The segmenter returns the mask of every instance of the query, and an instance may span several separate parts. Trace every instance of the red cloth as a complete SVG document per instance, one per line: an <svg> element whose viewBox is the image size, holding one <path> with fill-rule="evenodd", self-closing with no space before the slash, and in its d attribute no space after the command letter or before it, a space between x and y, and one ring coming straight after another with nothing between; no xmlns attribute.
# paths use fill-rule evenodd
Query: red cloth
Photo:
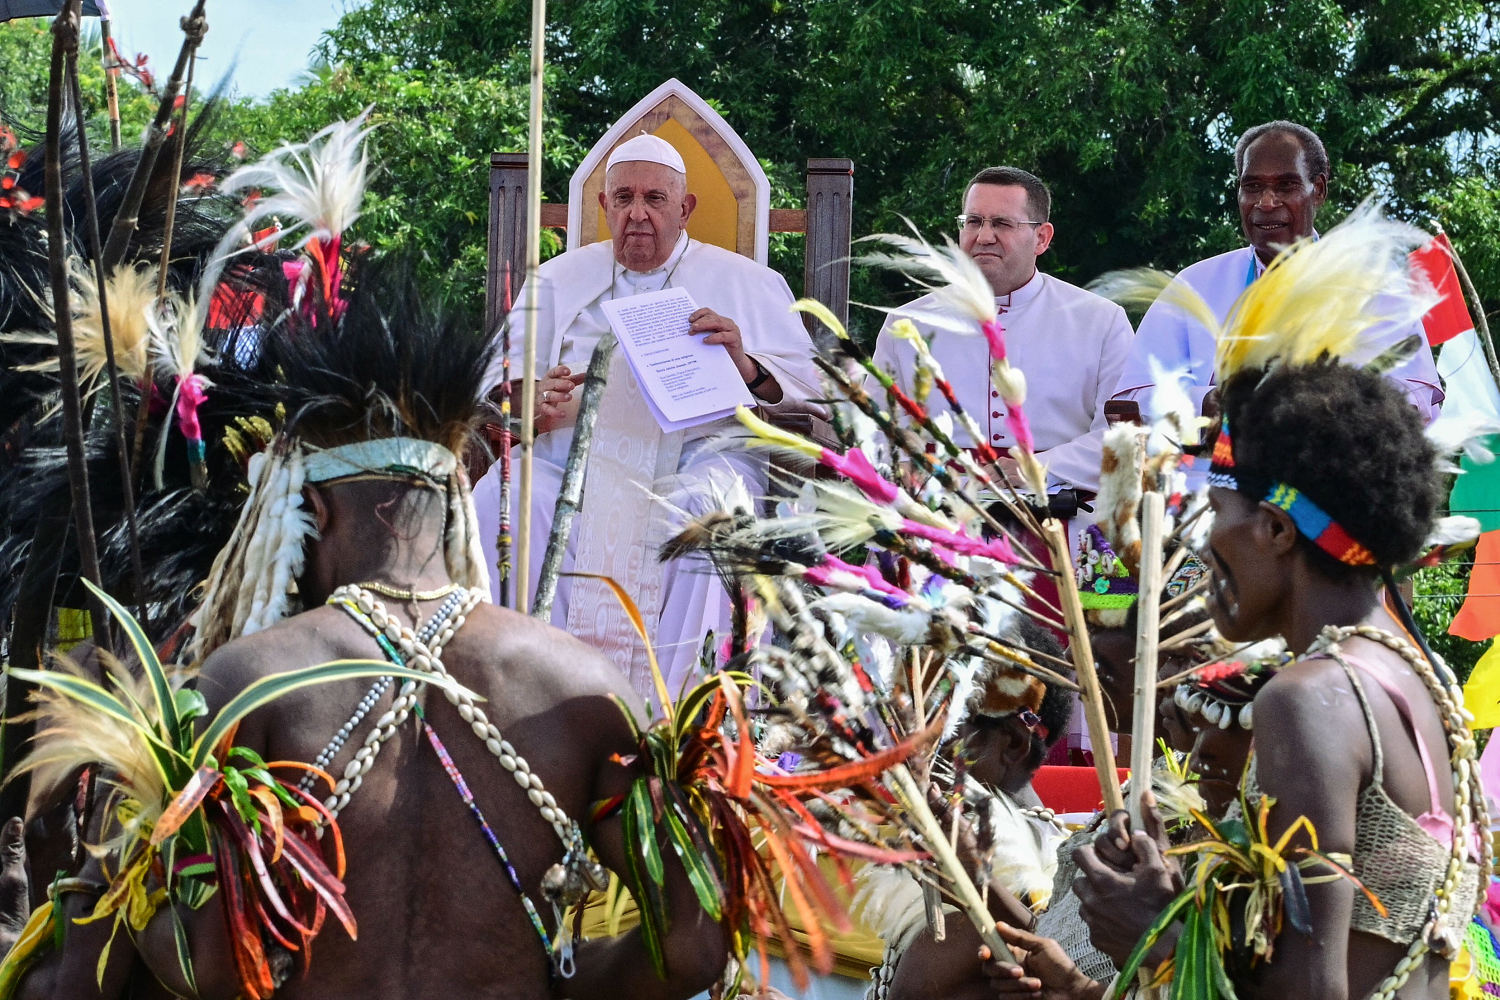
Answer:
<svg viewBox="0 0 1500 1000"><path fill-rule="evenodd" d="M1437 346L1474 327L1454 265L1451 245L1445 233L1439 233L1434 239L1410 255L1414 268L1426 276L1441 297L1440 301L1422 318L1429 346Z"/></svg>
<svg viewBox="0 0 1500 1000"><path fill-rule="evenodd" d="M1096 769L1092 767L1059 766L1043 765L1032 778L1032 787L1045 806L1059 813L1094 812L1102 806L1102 794ZM1128 769L1117 769L1117 774L1122 782L1129 776Z"/></svg>

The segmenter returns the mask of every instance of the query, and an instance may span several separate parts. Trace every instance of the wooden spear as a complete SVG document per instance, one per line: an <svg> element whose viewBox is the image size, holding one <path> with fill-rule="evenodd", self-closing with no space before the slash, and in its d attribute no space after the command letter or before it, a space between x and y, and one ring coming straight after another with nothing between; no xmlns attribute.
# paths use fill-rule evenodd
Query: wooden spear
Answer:
<svg viewBox="0 0 1500 1000"><path fill-rule="evenodd" d="M172 74L167 83L137 164L105 245L103 267L106 273L111 272L123 262L131 237L138 225L140 208L161 149L172 131L170 125L176 105L176 97L185 79L190 79L190 71L197 49L208 29L204 14L205 0L197 0L192 12L179 23L185 36ZM142 467L146 427L149 421L150 379L148 374L143 384L131 456L132 473L138 475ZM174 210L178 193L176 184L180 177L180 169L174 178L170 204ZM185 129L178 129L180 142L186 142ZM171 220L167 232L169 242Z"/></svg>
<svg viewBox="0 0 1500 1000"><path fill-rule="evenodd" d="M81 0L69 0L52 25L54 36L50 74L45 166L50 280L59 357L59 373L70 495L77 538L81 575L102 588L102 579L95 537L85 455L81 397L71 317L67 263L67 239L64 226L61 157L61 136L64 95L65 65L69 58L76 60L81 18ZM109 618L103 603L91 593L87 598L94 633L104 647L109 647Z"/></svg>
<svg viewBox="0 0 1500 1000"><path fill-rule="evenodd" d="M113 271L124 260L130 239L138 224L139 211L160 150L168 137L170 120L187 70L207 30L207 23L204 17L205 0L196 0L193 10L181 23L185 38L172 73L167 82L156 114L148 130L141 154L105 245L104 262L106 271Z"/></svg>
<svg viewBox="0 0 1500 1000"><path fill-rule="evenodd" d="M105 350L105 367L120 470L121 497L125 518L137 616L143 625L148 622L145 600L145 584L137 521L129 451L127 443L118 369L109 310L96 196L91 169L91 157L85 122L75 50L69 54L66 64L67 82L75 113L80 174L85 206L83 225L87 247L93 267L99 300L101 334ZM107 11L101 0L101 13ZM118 120L113 124L118 134Z"/></svg>
<svg viewBox="0 0 1500 1000"><path fill-rule="evenodd" d="M532 0L531 77L527 188L527 239L526 318L523 358L521 422L519 440L521 454L516 542L515 574L517 582L517 610L527 614L531 596L527 592L530 552L530 509L533 484L533 459L539 282L538 271L540 261L542 112L544 85L543 74L545 62L545 0Z"/></svg>

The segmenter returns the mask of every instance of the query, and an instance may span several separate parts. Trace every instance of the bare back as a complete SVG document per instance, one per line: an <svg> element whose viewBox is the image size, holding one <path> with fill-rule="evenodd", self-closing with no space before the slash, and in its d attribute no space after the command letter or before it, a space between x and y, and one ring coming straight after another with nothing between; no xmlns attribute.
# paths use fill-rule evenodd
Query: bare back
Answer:
<svg viewBox="0 0 1500 1000"><path fill-rule="evenodd" d="M309 976L286 984L278 997L333 1000L389 996L408 998L528 998L548 996L549 963L544 948L500 860L413 717L386 744L340 818L348 859L347 896L360 926L357 943L332 924L317 938ZM609 757L631 751L629 729L611 693L641 712L625 681L599 654L554 628L482 603L442 653L449 674L483 698L483 711L525 758L569 816L583 823L592 800L623 789L626 772ZM441 692L427 689L421 703L427 719L446 747L550 931L554 920L540 887L543 873L563 857L559 837ZM374 641L342 609L320 608L225 647L205 664L202 688L215 705L258 676L339 658L382 658ZM361 680L316 687L282 700L248 720L238 739L271 759L312 760L350 716L371 682ZM394 684L332 761L330 771L338 777L393 696ZM391 613L410 621L410 612L387 602ZM423 602L421 615L431 614L439 602Z"/></svg>

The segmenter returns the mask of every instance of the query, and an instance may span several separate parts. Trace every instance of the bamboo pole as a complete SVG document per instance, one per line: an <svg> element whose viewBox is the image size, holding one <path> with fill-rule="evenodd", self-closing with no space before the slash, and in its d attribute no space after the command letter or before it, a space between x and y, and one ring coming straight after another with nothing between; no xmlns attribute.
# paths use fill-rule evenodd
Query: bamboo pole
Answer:
<svg viewBox="0 0 1500 1000"><path fill-rule="evenodd" d="M1065 624L1070 634L1069 650L1078 682L1106 814L1124 808L1114 753L1103 705L1103 698L1095 668L1087 624L1078 594L1065 532L1057 518L1048 518L1043 524L1043 539L1047 545L1053 567L1058 575L1058 589Z"/></svg>
<svg viewBox="0 0 1500 1000"><path fill-rule="evenodd" d="M183 88L182 105L176 116L171 154L174 161L170 178L172 193L167 202L165 216L163 240L158 277L157 296L159 306L166 298L168 287L168 267L170 263L177 205L181 186L182 169L185 157L189 111L196 59L188 61L187 71Z"/></svg>
<svg viewBox="0 0 1500 1000"><path fill-rule="evenodd" d="M533 484L533 449L535 432L536 368L539 289L542 120L545 54L545 0L532 0L531 82L527 188L527 299L525 309L526 323L524 340L521 421L519 441L521 452L515 565L517 608L523 614L529 610L531 595L527 593L530 552L530 509Z"/></svg>
<svg viewBox="0 0 1500 1000"><path fill-rule="evenodd" d="M107 274L104 268L96 196L91 169L91 157L85 122L75 51L66 62L67 84L75 112L81 181L85 207L83 222L86 244L91 260L98 292L101 334L105 349L106 373L121 478L121 500L124 512L132 574L135 586L134 601L138 618L143 625L148 622L145 600L145 581L136 514L132 474L117 361L108 306Z"/></svg>
<svg viewBox="0 0 1500 1000"><path fill-rule="evenodd" d="M206 0L196 0L193 10L181 23L185 38L172 73L167 82L156 114L148 130L139 161L134 171L105 245L104 261L106 270L111 271L124 260L130 239L138 224L139 211L160 150L167 137L168 126L186 70L207 30L204 12Z"/></svg>
<svg viewBox="0 0 1500 1000"><path fill-rule="evenodd" d="M1500 387L1500 362L1497 358L1495 346L1488 325L1483 304L1457 251L1449 240L1451 255L1456 272L1466 296L1472 304L1476 332L1484 353L1493 379Z"/></svg>
<svg viewBox="0 0 1500 1000"><path fill-rule="evenodd" d="M84 450L81 397L72 324L63 210L61 143L65 66L70 54L76 60L81 18L81 0L70 0L53 23L53 46L50 74L45 161L47 218L49 249L49 273L59 355L59 373L70 495L75 523L81 575L97 585L102 584ZM109 632L107 611L96 595L90 594L87 599L95 635L107 648Z"/></svg>
<svg viewBox="0 0 1500 1000"><path fill-rule="evenodd" d="M175 109L175 99L208 26L204 16L205 0L197 0L192 12L180 22L185 38L142 149L141 156L111 228L105 247L103 265L106 272L112 271L123 262L131 236L137 227L139 213L158 155L169 134L168 124ZM143 382L131 455L132 473L138 476L142 470L151 391L151 380L149 374ZM175 207L177 188L173 187L170 204ZM179 137L185 142L185 134Z"/></svg>
<svg viewBox="0 0 1500 1000"><path fill-rule="evenodd" d="M617 342L613 332L606 332L595 346L587 371L572 441L564 471L531 614L542 621L549 621L560 569L572 520L581 508L584 472L609 367Z"/></svg>
<svg viewBox="0 0 1500 1000"><path fill-rule="evenodd" d="M1137 604L1138 614L1129 808L1133 829L1143 829L1142 797L1150 786L1151 766L1155 739L1157 662L1159 638L1159 611L1162 573L1162 532L1165 502L1161 492L1153 490L1143 493L1140 507L1142 543Z"/></svg>
<svg viewBox="0 0 1500 1000"><path fill-rule="evenodd" d="M98 0L100 15L101 42L102 50L101 57L105 75L106 97L110 131L111 151L117 151L121 144L121 123L118 92L118 79L120 71L114 57L114 49L112 39L112 17L105 0Z"/></svg>
<svg viewBox="0 0 1500 1000"><path fill-rule="evenodd" d="M965 869L946 833L926 802L925 790L904 763L895 766L888 772L895 786L894 791L922 835L923 841L949 882L949 888L996 961L1006 963L1012 954L998 933L987 903Z"/></svg>

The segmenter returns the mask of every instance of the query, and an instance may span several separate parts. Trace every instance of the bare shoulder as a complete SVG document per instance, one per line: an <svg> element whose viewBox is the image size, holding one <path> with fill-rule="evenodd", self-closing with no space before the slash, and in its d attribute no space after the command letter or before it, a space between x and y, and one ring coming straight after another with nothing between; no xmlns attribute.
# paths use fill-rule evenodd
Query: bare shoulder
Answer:
<svg viewBox="0 0 1500 1000"><path fill-rule="evenodd" d="M199 671L199 687L211 705L226 700L256 681L276 673L307 667L337 657L329 638L330 629L341 620L335 609L317 608L277 623L264 631L234 639L217 649L204 660Z"/></svg>
<svg viewBox="0 0 1500 1000"><path fill-rule="evenodd" d="M600 652L554 626L508 609L486 603L477 606L468 619L474 630L466 641L482 644L487 659L503 670L510 682L523 684L558 701L594 697L619 698L639 716L641 706L626 677Z"/></svg>
<svg viewBox="0 0 1500 1000"><path fill-rule="evenodd" d="M1358 703L1347 676L1337 662L1327 657L1310 657L1290 664L1277 672L1255 697L1255 715L1257 744L1274 737L1307 734L1338 727L1347 722L1359 723L1362 718Z"/></svg>
<svg viewBox="0 0 1500 1000"><path fill-rule="evenodd" d="M1277 778L1291 778L1302 787L1335 787L1356 790L1371 767L1372 745L1359 703L1347 675L1336 661L1327 657L1311 657L1282 668L1255 697L1255 749L1261 783L1271 792L1282 783Z"/></svg>

